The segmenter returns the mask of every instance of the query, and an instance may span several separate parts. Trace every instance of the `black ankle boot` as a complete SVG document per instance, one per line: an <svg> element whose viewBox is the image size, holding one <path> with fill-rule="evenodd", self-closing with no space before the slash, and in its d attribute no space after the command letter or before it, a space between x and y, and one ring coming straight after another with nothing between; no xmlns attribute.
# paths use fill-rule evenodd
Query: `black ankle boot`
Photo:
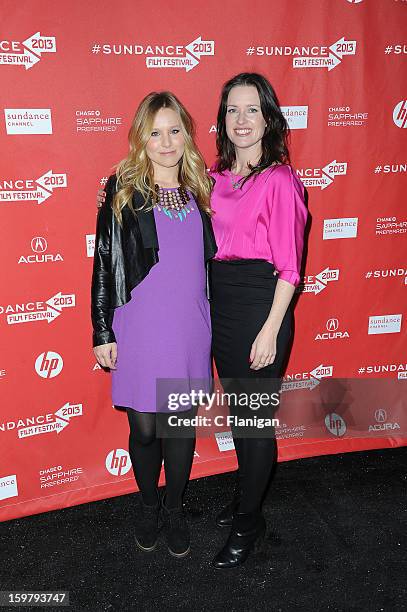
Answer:
<svg viewBox="0 0 407 612"><path fill-rule="evenodd" d="M167 509L165 505L165 498L164 496L162 506L163 528L167 543L168 549L171 555L178 557L185 557L190 551L190 532L183 507L182 506L172 509Z"/></svg>
<svg viewBox="0 0 407 612"><path fill-rule="evenodd" d="M140 500L139 509L137 516L135 528L135 540L138 547L145 552L151 552L157 547L159 527L158 524L159 520L160 504L158 499L156 505L152 506L145 505L142 500Z"/></svg>
<svg viewBox="0 0 407 612"><path fill-rule="evenodd" d="M220 527L231 527L232 525L233 517L238 508L239 503L240 503L242 487L242 481L243 477L240 470L237 470L236 475L237 480L236 481L234 493L232 500L218 513L215 519L216 525Z"/></svg>
<svg viewBox="0 0 407 612"><path fill-rule="evenodd" d="M234 515L238 507L241 497L240 492L236 491L232 499L217 515L215 519L216 525L220 527L231 527Z"/></svg>
<svg viewBox="0 0 407 612"><path fill-rule="evenodd" d="M244 563L252 550L259 551L260 545L263 541L266 530L266 525L265 520L260 511L250 513L244 513L236 512L233 519L231 531L225 545L213 560L214 567L218 569L226 569L236 567Z"/></svg>

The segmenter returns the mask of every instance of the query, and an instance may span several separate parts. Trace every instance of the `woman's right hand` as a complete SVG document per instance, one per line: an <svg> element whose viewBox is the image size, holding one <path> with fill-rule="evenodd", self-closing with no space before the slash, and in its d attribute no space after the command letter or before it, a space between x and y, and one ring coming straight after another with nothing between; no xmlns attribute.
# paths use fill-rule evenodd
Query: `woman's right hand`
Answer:
<svg viewBox="0 0 407 612"><path fill-rule="evenodd" d="M104 190L100 189L97 194L97 203L96 201L97 208L101 208L106 198L106 193Z"/></svg>
<svg viewBox="0 0 407 612"><path fill-rule="evenodd" d="M98 362L102 367L109 368L112 370L116 370L117 354L117 344L118 343L114 342L96 346L93 349L95 355Z"/></svg>

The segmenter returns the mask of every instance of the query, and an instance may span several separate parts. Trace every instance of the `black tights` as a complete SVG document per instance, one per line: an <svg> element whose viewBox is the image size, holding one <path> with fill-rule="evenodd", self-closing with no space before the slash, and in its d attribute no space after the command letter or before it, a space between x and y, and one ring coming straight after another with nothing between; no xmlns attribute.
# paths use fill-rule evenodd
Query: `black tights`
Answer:
<svg viewBox="0 0 407 612"><path fill-rule="evenodd" d="M190 475L195 445L195 431L191 427L189 431L189 437L171 438L157 438L156 433L156 423L157 415L153 413L143 413L127 407L127 413L130 427L129 442L129 452L133 468L134 476L142 496L143 502L147 505L155 505L157 501L157 489L163 458L164 464L166 487L166 494L165 505L169 508L181 507L182 503L182 496Z"/></svg>
<svg viewBox="0 0 407 612"><path fill-rule="evenodd" d="M241 494L241 498L238 511L247 513L260 510L264 495L266 493L272 470L277 457L277 447L275 438L242 438L234 436L234 441L239 468L238 473L238 484Z"/></svg>

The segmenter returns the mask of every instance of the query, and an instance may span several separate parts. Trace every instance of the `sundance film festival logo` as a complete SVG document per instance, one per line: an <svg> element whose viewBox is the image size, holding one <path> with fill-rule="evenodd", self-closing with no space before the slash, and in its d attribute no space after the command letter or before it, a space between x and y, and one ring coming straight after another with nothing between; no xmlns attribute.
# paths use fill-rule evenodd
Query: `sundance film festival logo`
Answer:
<svg viewBox="0 0 407 612"><path fill-rule="evenodd" d="M48 245L45 237L37 236L31 239L31 247L32 253L25 255L21 255L18 260L18 264L32 264L55 263L63 260L63 256L59 253L54 254L52 253L47 253Z"/></svg>
<svg viewBox="0 0 407 612"><path fill-rule="evenodd" d="M375 166L373 170L374 174L387 174L406 173L407 169L407 163L392 163L390 164L380 164Z"/></svg>
<svg viewBox="0 0 407 612"><path fill-rule="evenodd" d="M6 314L6 320L9 325L22 323L26 323L46 320L49 324L61 315L63 309L75 307L76 303L76 298L75 294L64 294L60 291L45 301L33 301L24 303L8 304L5 306L0 306L0 314Z"/></svg>
<svg viewBox="0 0 407 612"><path fill-rule="evenodd" d="M31 68L42 59L42 53L56 53L56 39L52 36L41 36L40 31L33 35L22 42L10 40L0 40L0 65L17 65L24 66L26 70Z"/></svg>
<svg viewBox="0 0 407 612"><path fill-rule="evenodd" d="M51 109L4 109L6 130L8 135L25 134L52 134L52 130Z"/></svg>
<svg viewBox="0 0 407 612"><path fill-rule="evenodd" d="M215 42L212 40L204 40L200 36L189 44L183 45L173 44L173 43L161 45L124 44L120 43L116 44L93 44L91 51L93 54L116 55L132 55L145 57L145 63L147 68L178 69L182 69L188 72L199 65L202 56L213 56L215 53Z"/></svg>
<svg viewBox="0 0 407 612"><path fill-rule="evenodd" d="M67 174L55 174L50 170L37 179L32 179L0 180L0 202L25 201L36 201L38 205L43 202L53 195L54 188L67 188Z"/></svg>
<svg viewBox="0 0 407 612"><path fill-rule="evenodd" d="M331 377L333 376L333 365L328 366L321 364L309 372L302 372L284 375L284 381L281 388L281 392L303 389L309 389L310 391L320 384L321 379Z"/></svg>
<svg viewBox="0 0 407 612"><path fill-rule="evenodd" d="M36 372L41 378L50 379L55 377L59 375L63 368L63 360L61 355L53 351L47 351L40 354L36 359L34 367Z"/></svg>
<svg viewBox="0 0 407 612"><path fill-rule="evenodd" d="M12 431L16 431L19 439L53 432L58 434L66 428L70 423L71 418L83 415L83 408L82 404L72 404L67 401L64 405L53 413L42 414L30 417L26 417L6 422L0 423L0 432Z"/></svg>
<svg viewBox="0 0 407 612"><path fill-rule="evenodd" d="M313 168L297 169L297 173L303 183L307 187L319 187L322 191L333 183L336 176L343 176L347 174L347 162L338 162L335 160L321 168Z"/></svg>
<svg viewBox="0 0 407 612"><path fill-rule="evenodd" d="M375 364L364 366L360 366L357 371L359 376L365 375L387 374L391 373L396 374L398 379L407 379L407 363L381 363L379 364Z"/></svg>
<svg viewBox="0 0 407 612"><path fill-rule="evenodd" d="M328 283L340 280L339 279L339 269L331 269L328 267L316 275L309 275L305 276L303 280L299 285L296 290L297 292L306 293L312 293L316 295L328 287Z"/></svg>
<svg viewBox="0 0 407 612"><path fill-rule="evenodd" d="M326 331L318 333L315 337L315 340L333 340L340 339L349 338L349 333L345 330L343 331L339 329L339 320L336 318L331 318L327 320L325 327Z"/></svg>
<svg viewBox="0 0 407 612"><path fill-rule="evenodd" d="M393 120L396 126L400 128L407 128L407 100L401 100L395 107L393 111Z"/></svg>
<svg viewBox="0 0 407 612"><path fill-rule="evenodd" d="M387 44L384 48L384 53L387 55L393 54L396 55L404 54L405 56L407 53L407 44L395 44L393 41L393 44ZM401 0L405 2L407 0Z"/></svg>
<svg viewBox="0 0 407 612"><path fill-rule="evenodd" d="M109 452L106 458L105 464L107 471L111 474L115 476L121 476L126 474L130 470L131 466L131 462L129 454L126 450L122 449L116 449Z"/></svg>
<svg viewBox="0 0 407 612"><path fill-rule="evenodd" d="M407 285L407 268L401 267L400 268L384 269L374 270L370 270L365 272L365 279L390 278L396 278L401 279L403 283Z"/></svg>
<svg viewBox="0 0 407 612"><path fill-rule="evenodd" d="M279 57L284 56L292 57L292 64L293 68L327 68L328 72L332 70L341 63L344 56L352 55L356 55L356 40L346 40L344 36L330 46L320 45L292 46L270 46L266 45L260 46L250 46L246 48L246 56L272 56Z"/></svg>

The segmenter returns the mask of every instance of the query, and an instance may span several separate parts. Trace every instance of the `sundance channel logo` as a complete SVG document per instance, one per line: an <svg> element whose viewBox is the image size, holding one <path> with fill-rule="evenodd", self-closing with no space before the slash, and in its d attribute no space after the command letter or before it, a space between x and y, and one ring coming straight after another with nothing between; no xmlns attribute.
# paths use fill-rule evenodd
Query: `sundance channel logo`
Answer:
<svg viewBox="0 0 407 612"><path fill-rule="evenodd" d="M299 129L307 129L308 125L308 119L309 107L306 105L293 105L289 106L281 106L280 109L286 120L289 126L290 130ZM209 127L209 134L217 134L217 128L214 123Z"/></svg>
<svg viewBox="0 0 407 612"><path fill-rule="evenodd" d="M51 109L4 109L6 131L8 135L35 134L42 134L40 135L52 134L52 126Z"/></svg>
<svg viewBox="0 0 407 612"><path fill-rule="evenodd" d="M290 129L306 129L308 125L308 106L283 106L279 108L287 121Z"/></svg>
<svg viewBox="0 0 407 612"><path fill-rule="evenodd" d="M325 219L323 227L323 240L327 240L349 238L357 238L358 218L336 218L334 219Z"/></svg>
<svg viewBox="0 0 407 612"><path fill-rule="evenodd" d="M401 330L402 314L390 314L386 315L371 316L369 317L368 332L369 335L385 334L392 333L399 333Z"/></svg>
<svg viewBox="0 0 407 612"><path fill-rule="evenodd" d="M9 498L18 496L17 476L15 474L7 476L0 477L0 500L8 499Z"/></svg>
<svg viewBox="0 0 407 612"><path fill-rule="evenodd" d="M95 243L95 234L87 234L85 235L86 245L86 251L87 257L94 257Z"/></svg>
<svg viewBox="0 0 407 612"><path fill-rule="evenodd" d="M133 44L117 43L111 44L101 43L94 43L91 48L91 53L95 55L126 55L141 56L145 58L145 64L147 68L156 69L180 69L188 72L198 66L203 56L214 56L215 52L215 40L203 40L200 36L191 42L185 45L180 45L174 42L171 42L159 45L155 44Z"/></svg>

